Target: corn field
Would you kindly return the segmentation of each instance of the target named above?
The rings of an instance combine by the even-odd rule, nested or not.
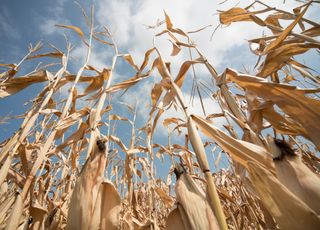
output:
[[[87,28],[82,28],[72,25],[56,25],[56,29],[73,33],[86,48],[87,54],[81,67],[75,70],[69,68],[73,46],[67,37],[65,51],[49,43],[46,53],[42,42],[29,46],[27,54],[16,64],[0,64],[5,70],[0,75],[0,98],[12,97],[24,89],[37,83],[43,86],[23,115],[20,128],[0,144],[0,228],[8,230],[23,229],[157,229],[177,230],[202,229],[320,229],[320,160],[319,156],[320,142],[320,79],[318,73],[295,57],[313,51],[319,56],[320,44],[320,24],[315,19],[305,17],[310,8],[319,8],[319,1],[299,2],[295,9],[280,10],[257,0],[244,8],[236,7],[223,11],[218,11],[221,27],[244,22],[263,28],[268,33],[248,40],[248,45],[257,58],[255,69],[244,71],[226,68],[219,74],[214,63],[209,62],[191,35],[211,28],[203,27],[191,32],[175,26],[174,22],[165,11],[163,20],[147,29],[154,30],[153,46],[145,52],[142,63],[137,63],[131,54],[121,52],[107,26],[96,27],[94,20],[95,9],[82,9]],[[126,93],[136,86],[152,79],[153,83],[151,91],[145,90],[145,100],[149,101],[148,118],[143,127],[136,127],[139,116],[136,106],[117,100],[118,96]],[[105,46],[110,55],[110,65],[101,69],[89,63],[93,46],[98,43]],[[171,58],[181,68],[174,72],[156,42],[162,38],[169,40],[172,46]],[[188,83],[193,82],[191,95],[198,98],[198,106],[203,110],[202,114],[192,114],[185,89]],[[209,95],[213,104],[218,103],[222,113],[207,114],[202,98],[205,93]],[[124,80],[116,81],[114,74],[120,63],[126,63],[132,70]],[[168,130],[166,143],[159,142],[156,137],[157,126],[164,126]],[[201,84],[195,66],[203,66],[208,84]],[[36,63],[32,71],[27,74],[19,74],[24,66]],[[183,51],[188,52],[190,58],[180,63],[177,57]],[[130,116],[126,118],[114,111],[118,107],[125,108]],[[165,118],[163,122],[158,122],[172,108],[178,116]],[[160,177],[162,164],[169,164],[169,171]],[[224,126],[216,125],[219,118],[224,120]],[[219,167],[223,159],[228,163],[227,167]]]

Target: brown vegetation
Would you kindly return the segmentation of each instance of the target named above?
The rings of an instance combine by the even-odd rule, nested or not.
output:
[[[9,69],[0,74],[0,98],[8,97],[35,83],[44,82],[45,86],[26,113],[20,128],[12,137],[0,144],[0,187],[0,229],[228,229],[320,229],[320,180],[319,176],[320,162],[317,151],[320,147],[320,102],[318,96],[320,79],[305,65],[295,60],[294,56],[313,50],[319,51],[320,24],[305,18],[305,13],[319,1],[311,1],[294,9],[292,13],[276,9],[256,0],[252,5],[245,8],[236,7],[220,13],[220,22],[225,25],[242,21],[254,23],[271,31],[272,35],[250,40],[250,46],[257,45],[252,51],[259,57],[257,74],[244,73],[228,68],[220,75],[189,37],[189,33],[175,26],[165,13],[165,29],[154,37],[168,36],[173,45],[172,57],[185,48],[197,53],[197,57],[181,64],[181,68],[175,78],[156,45],[148,50],[141,65],[137,65],[130,54],[119,53],[115,42],[105,27],[103,31],[94,31],[93,20],[84,15],[90,29],[88,36],[78,27],[67,25],[56,25],[77,33],[88,49],[86,61],[76,74],[70,73],[67,67],[71,45],[63,52],[54,47],[52,52],[39,54],[43,44],[29,47],[29,53],[17,64],[1,64]],[[153,85],[150,97],[152,104],[147,124],[139,132],[144,132],[146,140],[143,147],[137,140],[135,122],[111,112],[118,102],[109,103],[109,98],[118,91],[125,90],[136,84],[140,84],[157,71],[162,79]],[[206,117],[190,113],[182,89],[190,67],[195,64],[204,66],[219,88],[212,96],[221,106],[223,114],[211,114]],[[184,120],[177,117],[165,120],[165,125],[174,124],[176,130],[185,129],[187,133],[185,146],[170,142],[165,146],[157,143],[153,136],[158,119],[171,107],[182,108]],[[202,141],[200,132],[209,137],[212,144],[218,145],[230,160],[230,169],[213,172],[207,159],[206,146]],[[101,70],[89,65],[90,53],[93,41],[115,48],[111,66]],[[176,172],[177,181],[172,192],[172,184],[155,177],[155,149],[172,159],[171,173]],[[60,60],[60,70],[50,73],[48,66],[41,67],[24,76],[18,76],[21,64],[30,60],[49,57]],[[113,135],[110,123],[115,120],[127,121],[132,127],[131,143],[127,147],[121,137]],[[124,59],[135,71],[135,76],[113,85],[113,75],[118,59]],[[66,84],[71,85],[69,93],[62,101],[56,102],[54,95]],[[230,122],[226,129],[229,133],[225,132],[211,122],[217,117],[224,117]],[[78,107],[77,100],[88,95],[94,107]],[[299,88],[290,83],[296,79],[302,82],[311,82],[316,88]],[[78,92],[77,84],[87,84],[83,94]],[[286,28],[281,27],[280,20],[286,20],[290,22]],[[116,158],[119,150],[125,153],[125,159]],[[263,10],[253,11],[254,5],[259,5]],[[267,129],[274,134],[263,135],[262,131]],[[107,134],[100,131],[105,125],[108,129]],[[310,141],[302,144],[298,136]],[[63,136],[67,130],[73,132],[67,137]],[[299,25],[301,32],[292,32]],[[234,94],[235,87],[242,94]],[[105,114],[109,115],[107,121],[103,120]],[[111,148],[111,143],[116,144],[116,148]],[[135,116],[134,109],[128,106]],[[237,127],[241,132],[233,131]],[[285,141],[278,141],[279,136]]]

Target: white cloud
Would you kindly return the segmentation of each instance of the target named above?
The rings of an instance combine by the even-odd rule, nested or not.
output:
[[[59,16],[63,16],[63,15],[65,8],[65,6],[64,8],[66,2],[68,1],[66,0],[56,0],[55,3],[56,1],[56,6],[50,9],[50,11],[54,13],[54,15]]]
[[[91,52],[90,58],[88,64],[93,66],[99,70],[101,71],[103,68],[107,67],[110,61],[110,56],[111,58],[112,53],[108,52],[104,49],[100,49],[96,48],[93,45]],[[87,46],[85,46],[82,42],[82,44],[78,46],[71,52],[71,56],[73,59],[73,64],[74,64],[76,68],[80,68],[84,63],[87,56]]]
[[[111,25],[111,32],[115,35],[115,39],[117,43],[121,46],[127,44],[131,38],[130,34],[132,26],[132,21],[133,14],[131,10],[132,8],[132,1],[102,1],[102,4],[98,6],[97,15],[100,24],[105,25]]]
[[[141,119],[144,123],[148,119],[150,110],[151,110],[150,105],[151,101],[150,98],[151,91],[153,84],[151,81],[145,81],[147,82],[142,82],[142,84],[138,84],[130,88],[129,89],[120,99],[133,106],[137,106],[137,114]]]
[[[53,19],[47,19],[45,20],[41,23],[39,24],[39,28],[42,34],[43,33],[45,35],[50,35],[56,32],[57,32],[57,27],[55,27],[56,24],[60,24],[59,23],[57,20]]]
[[[55,33],[62,33],[62,30],[58,30],[56,26],[54,25],[59,24],[69,24],[69,20],[66,18],[64,13],[66,0],[58,0],[54,2],[52,2],[56,4],[52,7],[48,8],[49,14],[51,16],[45,15],[41,16],[42,18],[41,23],[39,23],[39,28],[40,32],[44,35],[51,35]]]

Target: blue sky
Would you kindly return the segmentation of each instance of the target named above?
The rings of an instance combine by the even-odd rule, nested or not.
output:
[[[253,71],[256,58],[249,50],[247,40],[261,35],[265,30],[251,23],[237,23],[228,27],[219,28],[210,40],[214,27],[219,24],[216,10],[222,10],[235,6],[239,2],[229,1],[221,5],[216,1],[177,0],[173,1],[166,0],[158,1],[140,0],[136,1],[124,0],[119,1],[101,0],[99,1],[80,1],[89,14],[90,4],[95,5],[95,23],[98,29],[105,25],[110,29],[119,47],[120,53],[131,53],[137,64],[140,65],[145,51],[152,47],[152,37],[156,31],[146,29],[146,25],[155,25],[157,21],[164,18],[163,9],[169,14],[174,25],[187,31],[194,30],[209,25],[207,29],[197,34],[192,35],[192,38],[215,68],[221,73],[227,66],[240,70],[244,70],[243,66]],[[69,31],[58,28],[53,25],[57,24],[74,25],[82,28],[84,32],[89,33],[80,9],[73,1],[61,0],[54,1],[34,0],[25,1],[15,0],[2,0],[0,11],[0,63],[17,63],[27,52],[28,43],[34,44],[40,40],[46,45],[48,41],[64,51],[66,46],[64,33],[74,45],[72,55],[70,70],[74,72],[83,64],[86,48],[79,40],[77,35]],[[143,127],[150,109],[148,105],[150,101],[149,97],[152,85],[160,77],[155,73],[153,78],[138,85],[129,90],[125,95],[116,99],[132,104],[137,104],[138,108],[137,128]],[[23,105],[26,101],[32,99],[42,88],[44,84],[36,84],[12,96],[0,100],[0,117],[22,115],[30,105]],[[168,38],[157,38],[156,45],[161,51],[166,60],[172,61],[172,71],[176,74],[182,63],[189,58],[187,52],[183,52],[174,58],[170,56],[171,48]],[[90,63],[102,70],[105,66],[110,68],[112,53],[111,49],[95,43]],[[19,127],[22,119],[8,121],[0,126],[0,142],[11,136]],[[134,72],[124,61],[119,61],[115,73],[114,82],[118,82],[133,76]],[[310,52],[300,58],[320,73],[319,65],[320,61],[319,55],[315,52]],[[197,73],[201,80],[207,83],[214,89],[214,85],[209,79],[208,73],[201,67],[196,66]],[[166,143],[166,129],[161,126],[162,119],[159,124],[155,137],[161,143]],[[204,95],[204,100],[209,113],[220,112],[218,105]],[[36,65],[36,61],[25,63],[18,76],[25,74],[31,70]],[[119,133],[127,142],[130,135],[127,126],[119,122],[118,126],[126,132]],[[284,6],[281,1],[274,1],[278,7],[287,9],[297,4],[295,1],[287,1]],[[319,19],[319,6],[314,6],[306,16]],[[130,116],[124,106],[119,105],[114,112],[124,116]],[[190,95],[191,77],[189,76],[184,87],[186,96]],[[193,112],[201,115],[201,109],[198,101],[191,107]],[[163,117],[177,116],[178,112],[171,110]],[[252,1],[241,1],[238,6],[245,6]],[[62,95],[66,95],[68,89],[64,87]],[[181,142],[181,137],[175,137],[174,141]],[[221,126],[223,121],[217,121],[217,125]]]

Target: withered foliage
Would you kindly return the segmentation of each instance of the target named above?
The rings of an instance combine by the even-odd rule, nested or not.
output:
[[[60,29],[67,29],[76,33],[87,49],[87,55],[83,64],[75,75],[69,72],[71,43],[64,53],[52,45],[53,51],[41,53],[42,43],[30,47],[27,55],[17,64],[0,64],[6,71],[0,74],[0,98],[8,97],[36,83],[44,84],[43,90],[35,97],[29,110],[25,112],[21,126],[12,136],[0,144],[0,229],[7,229],[320,229],[320,162],[317,152],[320,147],[320,110],[319,91],[320,79],[308,65],[301,63],[294,57],[310,51],[320,52],[320,24],[305,17],[311,7],[319,7],[319,1],[309,1],[289,11],[279,10],[257,0],[245,8],[236,7],[219,12],[220,22],[223,26],[239,22],[253,23],[267,31],[267,35],[249,40],[251,51],[259,57],[254,72],[241,72],[227,67],[220,75],[191,39],[190,34],[206,29],[188,32],[176,27],[165,12],[163,23],[159,23],[151,29],[162,29],[155,37],[154,47],[147,50],[142,62],[139,66],[130,54],[121,54],[107,27],[100,31],[95,31],[93,22],[83,13],[90,30],[87,34],[81,28],[71,25],[55,25]],[[191,75],[192,65],[204,65],[209,77],[218,87],[212,88],[212,103],[219,102],[222,113],[207,115],[191,114],[185,99],[184,84]],[[139,119],[134,107],[126,105],[134,119],[117,115],[113,109],[121,104],[109,99],[119,91],[125,91],[158,73],[161,79],[155,82],[149,95],[151,104],[148,121],[143,128],[137,130],[135,120]],[[183,49],[198,56],[182,63],[178,73],[173,73],[157,45],[156,38],[168,36],[172,46],[172,56],[178,55]],[[100,43],[114,50],[111,65],[101,70],[89,64],[93,43]],[[168,134],[168,145],[159,144],[154,137],[157,122],[171,107],[182,111],[184,118],[178,117],[166,118],[162,125],[175,127]],[[59,68],[54,71],[50,69],[51,65],[37,66],[35,70],[23,76],[19,75],[22,63],[42,58],[59,60]],[[218,165],[222,153],[229,161],[229,168],[213,171],[207,156],[208,144],[221,150],[214,164]],[[121,58],[131,67],[135,74],[122,82],[114,83],[113,74]],[[159,179],[155,169],[160,166],[155,162],[155,156],[163,159],[164,155],[173,161],[166,181]],[[125,122],[131,129],[131,139],[129,143],[113,132],[113,121]],[[186,131],[185,144],[173,143],[170,137],[176,132]],[[215,118],[225,118],[228,123],[223,129],[215,125]],[[202,106],[201,88],[194,74],[194,79]],[[70,87],[67,95],[62,97],[57,96],[62,88]],[[208,137],[210,142],[203,143],[200,132]],[[176,172],[176,184],[172,183],[173,172]],[[81,106],[80,100],[87,100],[87,105]],[[86,86],[82,93],[79,84]]]

